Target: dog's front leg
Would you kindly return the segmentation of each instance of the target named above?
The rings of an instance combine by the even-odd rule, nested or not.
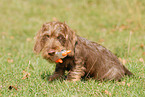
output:
[[[63,76],[65,71],[64,66],[64,65],[59,63],[55,65],[57,66],[56,67],[54,72],[53,75],[52,75],[48,77],[48,81],[52,81],[56,79],[62,78]]]
[[[81,77],[85,75],[85,71],[84,62],[80,59],[82,58],[79,58],[75,60],[75,64],[76,64],[70,72],[68,73],[67,78],[68,81],[78,81],[82,78]]]

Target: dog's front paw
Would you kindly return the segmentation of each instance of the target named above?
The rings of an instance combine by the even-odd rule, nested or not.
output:
[[[52,81],[56,79],[57,77],[54,75],[49,76],[47,79],[49,80],[47,81]]]
[[[54,74],[48,77],[48,81],[53,81],[54,80],[63,78],[63,76],[59,74]]]

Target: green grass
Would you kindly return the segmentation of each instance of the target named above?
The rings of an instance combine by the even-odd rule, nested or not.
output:
[[[26,97],[27,96],[31,97],[36,96],[57,96],[64,97],[62,96],[77,97],[102,96],[137,97],[144,97],[145,95],[145,30],[145,0],[0,0],[0,96],[15,96],[19,97],[22,96]],[[55,66],[55,64],[48,63],[47,61],[43,60],[41,56],[36,56],[33,52],[33,48],[34,42],[33,38],[38,30],[41,28],[42,24],[48,21],[52,21],[56,19],[63,22],[65,22],[81,36],[93,41],[95,41],[103,45],[110,50],[115,54],[122,59],[125,59],[126,63],[125,66],[136,75],[133,77],[124,77],[120,83],[111,81],[105,82],[93,81],[95,80],[72,82],[62,81],[58,80],[53,82],[48,82],[45,77],[53,73]],[[23,71],[29,72],[31,75],[27,79],[23,79]],[[14,89],[10,90],[7,88],[11,85],[18,87],[18,92]],[[144,61],[144,62],[140,61],[141,57]],[[132,32],[131,37],[130,32]]]

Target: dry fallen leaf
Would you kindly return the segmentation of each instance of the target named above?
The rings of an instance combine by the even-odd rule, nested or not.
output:
[[[107,32],[107,30],[108,29],[104,28],[100,30],[102,30],[102,32]]]
[[[128,26],[124,25],[122,25],[118,28],[121,30],[129,29],[128,28]]]
[[[26,41],[29,42],[32,40],[31,38],[27,38]]]
[[[2,35],[7,35],[7,32],[2,32]]]
[[[24,77],[20,79],[25,79],[29,77],[31,74],[25,71],[23,71],[24,76],[22,76]]]
[[[14,36],[10,36],[10,39],[14,39]]]
[[[140,47],[141,48],[143,49],[144,48],[144,44],[141,44]]]
[[[117,82],[121,85],[125,85],[125,82],[123,80],[122,82]]]
[[[7,61],[9,63],[13,63],[13,59],[8,58]]]
[[[140,62],[144,63],[144,59],[142,58],[139,59]]]
[[[45,92],[42,94],[47,94],[47,91],[46,90],[42,90]]]
[[[118,82],[119,84],[124,86],[125,85],[130,86],[130,83],[125,84],[124,80],[123,82]]]
[[[132,48],[133,52],[136,48],[134,47]]]
[[[117,25],[115,25],[114,29],[111,30],[113,31],[118,31],[123,32],[121,31],[125,30],[129,28],[129,26],[123,24],[119,26]]]
[[[105,93],[106,94],[110,96],[111,96],[111,93],[109,91],[106,90],[104,91]]]
[[[12,90],[14,88],[16,90],[18,90],[15,86],[11,85],[7,88],[10,90]]]
[[[9,53],[8,52],[8,56],[11,56],[13,54]]]
[[[118,58],[120,62],[121,62],[125,65],[127,63],[125,59],[123,58],[124,59]]]
[[[119,56],[118,60],[119,58],[119,61],[123,61],[122,60]]]
[[[57,21],[59,20],[55,17],[53,17],[52,19],[53,21]]]
[[[104,39],[99,39],[98,42],[102,43],[103,41],[104,43]]]
[[[3,86],[1,84],[0,88],[1,90]]]
[[[102,85],[102,83],[97,84],[100,85]]]
[[[127,82],[127,86],[130,86],[129,82],[128,84]]]
[[[123,64],[126,64],[126,60],[124,58],[122,61]]]
[[[145,55],[145,52],[143,52],[142,55]]]
[[[121,81],[122,85],[126,85],[125,84],[124,80],[122,83]]]
[[[134,21],[130,19],[126,19],[126,22],[131,23]]]

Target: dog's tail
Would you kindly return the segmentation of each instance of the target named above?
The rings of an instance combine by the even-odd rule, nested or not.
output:
[[[133,73],[128,70],[124,65],[123,67],[125,71],[125,75],[132,76],[130,75],[135,75]]]

